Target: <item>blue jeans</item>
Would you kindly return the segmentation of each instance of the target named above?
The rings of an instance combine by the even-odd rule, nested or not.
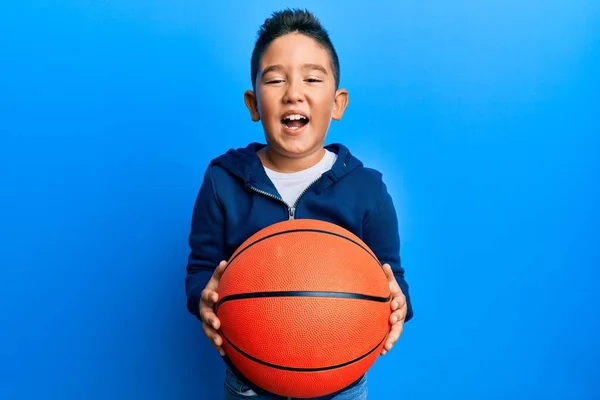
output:
[[[249,400],[281,400],[292,399],[287,397],[281,396],[257,394],[234,374],[229,368],[227,368],[224,383],[224,400],[238,400],[242,399]],[[313,400],[367,400],[367,379],[365,374],[357,384],[341,392],[328,396],[313,398]]]

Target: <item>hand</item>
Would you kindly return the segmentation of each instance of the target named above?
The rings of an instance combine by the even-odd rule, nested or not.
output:
[[[217,333],[220,328],[220,321],[217,317],[214,311],[214,307],[218,300],[218,294],[216,291],[219,285],[220,280],[224,270],[227,265],[227,261],[221,261],[206,286],[201,295],[199,315],[202,322],[202,328],[205,334],[215,349],[219,352],[221,356],[226,355],[222,347],[223,341],[222,337]]]
[[[391,304],[392,312],[390,316],[390,321],[391,325],[390,332],[381,354],[383,357],[392,348],[399,338],[402,332],[407,312],[407,308],[406,299],[399,286],[396,280],[392,270],[389,264],[383,264],[384,271],[388,279],[390,291],[392,295],[392,300]]]

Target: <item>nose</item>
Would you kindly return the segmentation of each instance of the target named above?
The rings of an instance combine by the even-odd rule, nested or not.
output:
[[[303,90],[302,81],[297,79],[290,79],[286,88],[283,99],[283,103],[293,103],[300,102],[304,100],[304,95]]]

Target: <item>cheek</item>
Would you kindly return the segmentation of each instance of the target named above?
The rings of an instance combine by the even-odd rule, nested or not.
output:
[[[276,107],[273,107],[269,101],[265,101],[265,99],[262,99],[262,100],[258,102],[258,107],[261,118],[265,121],[272,121],[270,120],[276,117],[277,111]]]
[[[319,103],[317,107],[313,108],[312,115],[318,119],[319,123],[328,124],[333,114],[334,104],[328,99]]]

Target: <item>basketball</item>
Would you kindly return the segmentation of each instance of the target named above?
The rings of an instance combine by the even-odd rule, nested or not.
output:
[[[380,263],[368,246],[352,233],[337,225],[317,220],[297,219],[274,224],[259,231],[245,241],[232,255],[223,274],[218,288],[219,300],[215,307],[221,326],[220,334],[223,338],[223,348],[230,360],[243,375],[257,386],[270,392],[284,396],[306,398],[326,395],[342,389],[360,378],[375,362],[383,347],[390,328],[391,296],[387,279]]]

